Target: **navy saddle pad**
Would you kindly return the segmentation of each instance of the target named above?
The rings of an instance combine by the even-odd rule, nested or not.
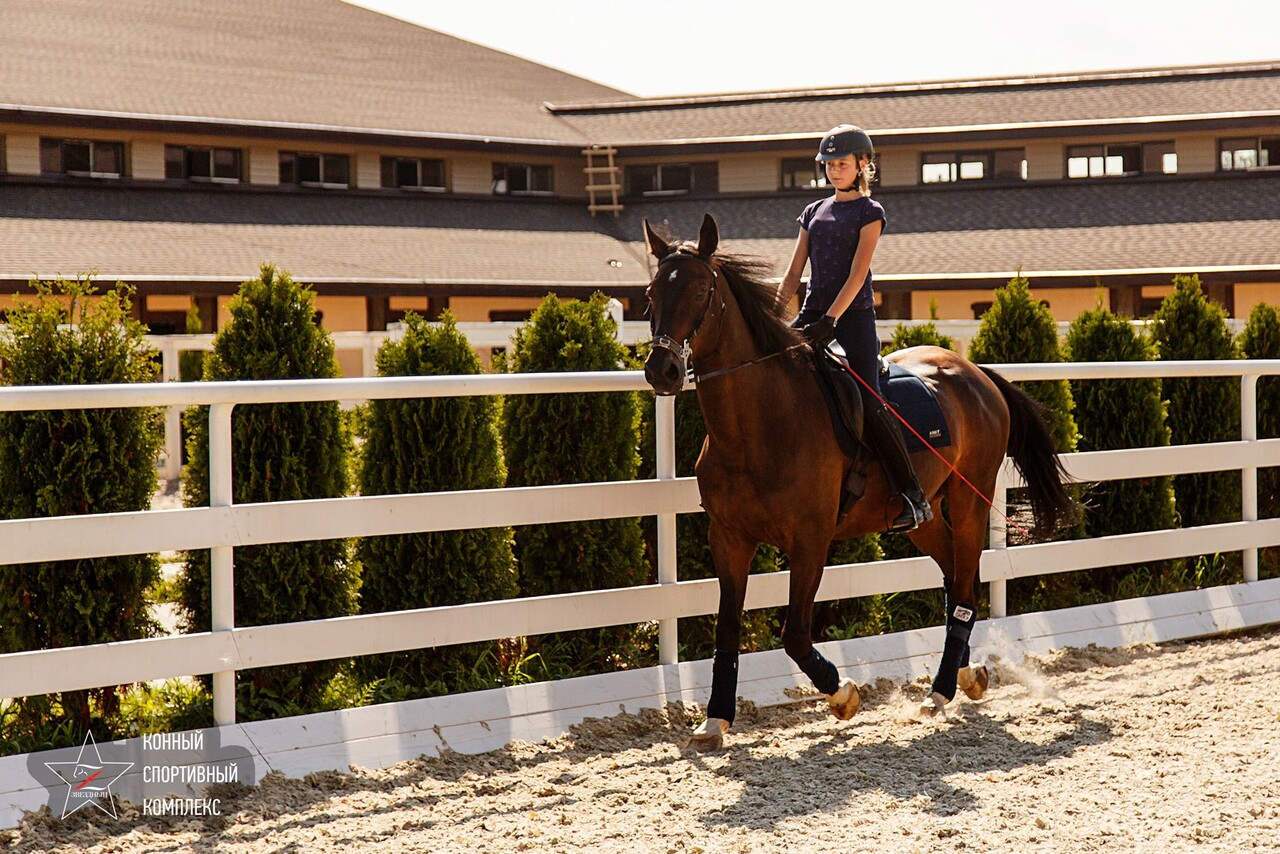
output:
[[[885,399],[929,445],[936,448],[949,446],[951,441],[950,433],[934,393],[922,379],[896,363],[881,360],[879,377],[881,394]],[[834,343],[827,352],[828,363],[835,363],[842,382],[847,382],[863,392],[862,385],[848,372],[842,349]],[[925,449],[925,445],[911,431],[903,427],[902,431],[909,451],[913,452]]]

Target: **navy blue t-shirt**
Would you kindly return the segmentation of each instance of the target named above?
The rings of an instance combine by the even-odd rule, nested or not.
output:
[[[810,283],[802,311],[826,311],[835,300],[850,274],[862,227],[877,220],[888,225],[885,211],[879,203],[868,197],[860,197],[847,201],[836,201],[833,194],[807,206],[796,221],[808,232]],[[850,307],[857,310],[873,307],[872,274],[869,269],[864,283]]]

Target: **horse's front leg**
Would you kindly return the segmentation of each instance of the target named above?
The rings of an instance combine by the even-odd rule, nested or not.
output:
[[[815,537],[813,541],[794,547],[789,554],[790,572],[789,601],[783,633],[784,647],[788,655],[811,680],[815,688],[826,696],[833,715],[840,720],[849,720],[860,709],[860,696],[856,684],[849,678],[841,680],[835,666],[812,645],[812,621],[813,607],[830,544],[830,539]]]
[[[971,699],[977,700],[984,696],[988,683],[986,667],[972,668],[970,662],[970,637],[976,621],[978,594],[977,588],[978,572],[987,518],[985,508],[973,493],[952,489],[950,493],[950,506],[953,525],[950,531],[951,561],[950,567],[940,558],[939,563],[944,572],[946,631],[943,653],[929,695],[920,706],[920,716],[928,717],[939,713],[954,697],[958,687]],[[937,531],[924,531],[942,520],[936,521],[920,528],[921,537],[912,537],[923,549],[928,539],[944,530],[940,525]],[[937,559],[938,552],[929,548],[925,549]]]
[[[709,544],[718,581],[720,594],[716,630],[716,649],[713,664],[712,690],[707,709],[707,717],[694,731],[688,745],[700,751],[720,749],[724,735],[733,723],[736,711],[738,660],[741,641],[741,619],[751,561],[758,545],[738,532],[728,531],[712,520],[709,531]]]

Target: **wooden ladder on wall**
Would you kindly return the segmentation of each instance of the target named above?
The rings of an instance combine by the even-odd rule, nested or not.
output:
[[[616,149],[611,146],[594,145],[581,151],[587,160],[584,169],[586,180],[586,191],[588,195],[588,209],[594,217],[599,212],[612,212],[616,218],[624,207],[619,202],[619,194],[621,190],[620,170],[615,161]]]

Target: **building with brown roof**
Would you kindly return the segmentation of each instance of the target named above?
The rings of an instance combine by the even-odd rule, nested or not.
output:
[[[316,287],[326,326],[336,331],[379,329],[409,308],[434,314],[447,307],[464,320],[509,319],[528,311],[548,291],[572,296],[600,289],[622,298],[633,317],[650,269],[640,240],[642,216],[691,237],[706,210],[720,221],[725,249],[763,255],[781,266],[790,255],[800,209],[825,191],[811,156],[818,136],[839,121],[857,121],[876,138],[880,176],[875,191],[890,215],[875,263],[882,317],[926,317],[933,302],[943,318],[974,318],[991,300],[991,290],[1020,269],[1061,320],[1096,304],[1101,286],[1113,308],[1136,317],[1150,311],[1177,272],[1199,273],[1212,295],[1241,317],[1258,301],[1280,302],[1280,62],[646,100],[336,0],[200,3],[190,0],[120,0],[108,14],[84,0],[6,0],[0,32],[0,288],[13,293],[32,279],[88,272],[138,286],[140,316],[158,331],[180,331],[183,311],[195,300],[209,329],[229,295],[268,260]]]

